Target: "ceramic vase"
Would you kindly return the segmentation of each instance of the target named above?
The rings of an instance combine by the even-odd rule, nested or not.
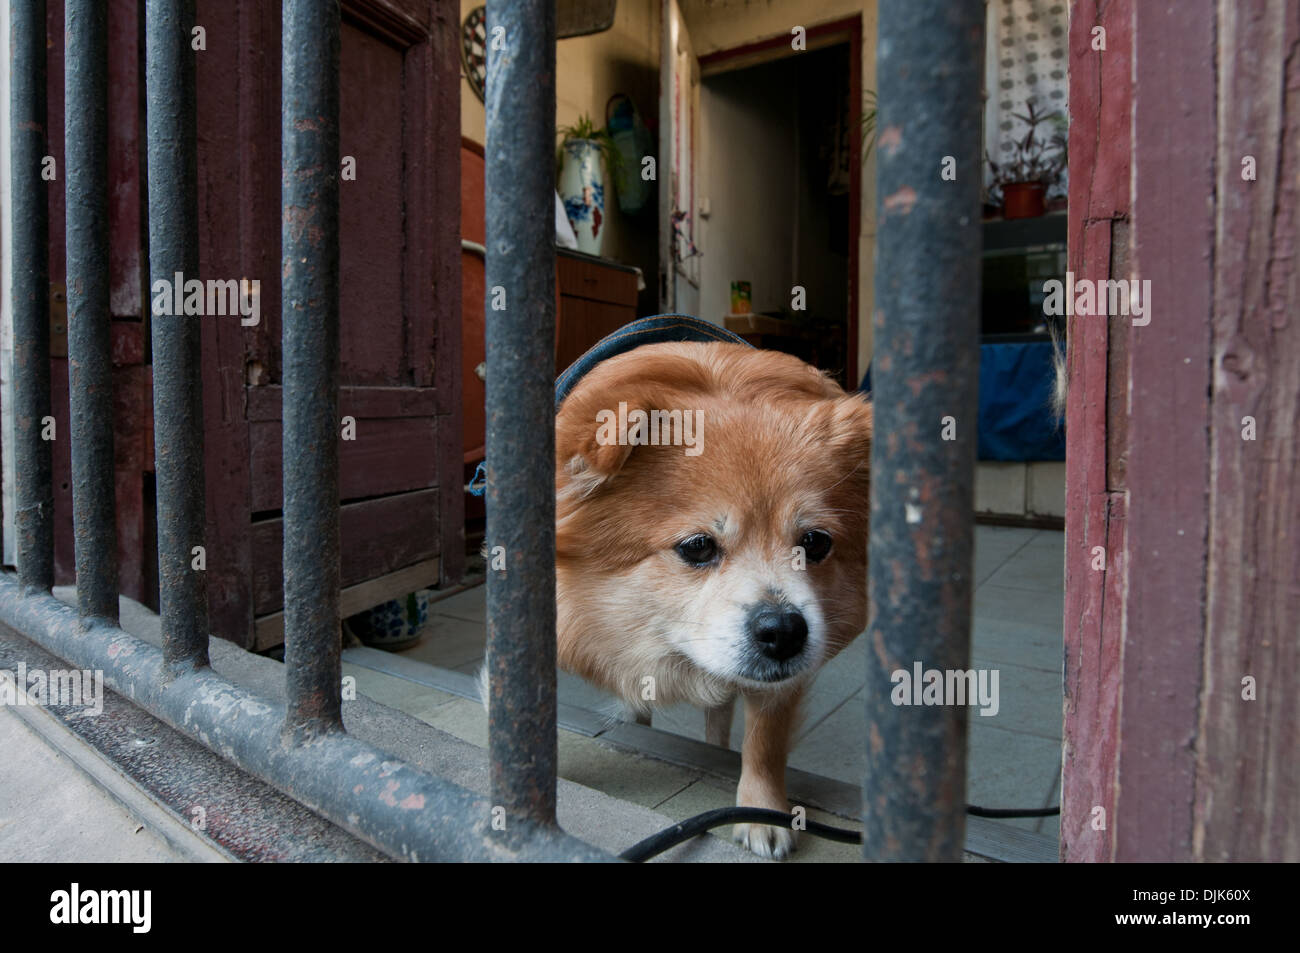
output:
[[[570,139],[563,144],[563,163],[560,177],[559,192],[567,216],[574,230],[580,251],[599,257],[604,237],[605,193],[600,144],[594,140]]]

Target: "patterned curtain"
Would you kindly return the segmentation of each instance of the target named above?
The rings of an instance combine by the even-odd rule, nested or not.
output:
[[[1041,113],[1059,112],[1063,120],[1068,119],[1068,9],[1066,0],[987,0],[987,45],[985,69],[985,109],[984,132],[986,152],[997,162],[1011,155],[1014,142],[1025,135],[1026,126],[1012,114],[1024,114],[1027,101],[1032,99],[1036,110]],[[1067,193],[1068,172],[1047,194],[1050,199]],[[1053,132],[1048,122],[1037,128],[1049,138]],[[984,179],[986,186],[991,182],[991,173],[985,164]]]

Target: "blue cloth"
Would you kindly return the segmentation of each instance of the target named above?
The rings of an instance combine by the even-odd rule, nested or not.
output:
[[[978,456],[980,460],[1005,461],[1063,461],[1065,457],[1065,428],[1054,419],[1050,408],[1055,378],[1053,358],[1054,346],[1050,341],[990,343],[981,346],[978,428]]]
[[[669,342],[716,342],[737,343],[750,347],[746,341],[724,328],[686,314],[670,313],[640,318],[607,335],[590,348],[558,377],[555,387],[555,408],[557,413],[563,401],[583,377],[602,361],[645,344]],[[479,463],[466,491],[477,497],[485,496],[487,482],[486,461]]]
[[[1063,461],[1065,457],[1064,428],[1053,419],[1050,407],[1055,375],[1052,343],[1048,341],[987,343],[981,346],[978,423],[978,459],[994,461]],[[871,370],[869,365],[857,389],[869,398],[872,389]]]

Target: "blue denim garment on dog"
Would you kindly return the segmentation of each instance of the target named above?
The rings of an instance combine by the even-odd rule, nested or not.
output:
[[[555,408],[557,413],[563,401],[583,377],[602,361],[646,344],[670,342],[713,342],[736,343],[751,347],[748,342],[724,328],[687,314],[669,313],[640,318],[607,335],[589,349],[559,376],[555,386]],[[479,463],[473,478],[466,488],[470,494],[482,497],[486,491],[486,461]]]
[[[689,315],[671,313],[651,316],[635,320],[601,339],[559,376],[555,388],[555,408],[557,413],[563,401],[581,379],[603,360],[634,349],[645,344],[672,342],[721,342],[742,344],[748,347],[752,346],[731,331]]]

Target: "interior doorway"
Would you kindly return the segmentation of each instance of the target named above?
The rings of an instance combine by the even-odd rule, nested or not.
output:
[[[700,305],[705,316],[716,317],[760,346],[789,352],[836,376],[847,387],[857,383],[846,379],[849,345],[849,208],[856,198],[851,192],[848,104],[849,45],[841,44],[703,78],[701,100],[704,149],[702,182],[708,185],[700,206],[699,242],[709,252],[700,265]]]
[[[859,251],[862,166],[866,127],[862,120],[861,23],[856,18],[810,28],[797,42],[788,34],[694,58],[683,22],[668,23],[664,113],[671,165],[661,221],[665,260],[661,269],[663,310],[683,310],[724,326],[760,347],[792,353],[826,371],[851,390],[859,384]]]

